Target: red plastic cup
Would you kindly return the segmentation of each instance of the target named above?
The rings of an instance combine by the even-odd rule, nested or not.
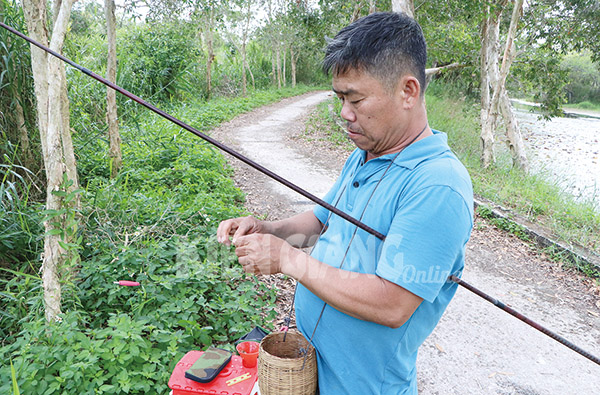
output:
[[[251,368],[257,366],[257,360],[259,352],[259,343],[252,341],[244,341],[246,342],[239,343],[236,347],[239,354],[242,358],[242,363],[244,367]]]

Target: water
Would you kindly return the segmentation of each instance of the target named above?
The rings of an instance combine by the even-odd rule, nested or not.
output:
[[[518,109],[515,113],[522,130],[532,171],[541,172],[555,182],[565,191],[571,194],[581,201],[593,200],[600,209],[600,119],[584,117],[570,118],[553,118],[549,121],[539,120],[537,114]]]

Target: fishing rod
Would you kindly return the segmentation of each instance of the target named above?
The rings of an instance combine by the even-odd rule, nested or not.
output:
[[[46,52],[54,56],[92,78],[111,88],[157,114],[199,137],[257,170],[344,219],[380,239],[385,241],[385,236],[358,220],[273,172],[261,165],[178,119],[163,111],[132,93],[47,47],[15,29],[1,22],[0,26]],[[452,274],[448,279],[472,292],[493,304],[502,310],[512,315],[534,328],[599,365],[600,359],[567,340],[514,310],[503,303],[483,292]]]
[[[132,100],[190,132],[254,168],[321,206],[333,212],[351,223],[383,240],[385,236],[363,223],[312,194],[243,155],[178,119],[163,111],[134,94],[71,60],[34,40],[13,28],[1,22],[0,26],[59,59],[77,69],[83,73],[111,88]]]

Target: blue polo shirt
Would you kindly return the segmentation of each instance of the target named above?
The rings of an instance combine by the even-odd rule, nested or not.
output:
[[[376,274],[410,291],[424,300],[405,324],[395,329],[349,316],[331,307],[326,307],[313,339],[317,353],[320,395],[341,394],[417,394],[416,361],[418,348],[432,331],[456,291],[457,284],[447,281],[449,274],[460,275],[464,266],[464,253],[473,223],[473,206],[472,185],[467,171],[448,147],[446,134],[435,131],[433,135],[411,144],[398,155],[390,154],[365,162],[366,152],[358,149],[351,154],[335,184],[324,200],[363,222],[386,236],[385,242],[359,228],[350,244],[356,227],[320,206],[314,208],[314,215],[328,227],[318,241],[312,253],[312,257],[337,268],[344,260],[342,269],[354,272]],[[295,301],[297,325],[307,339],[311,337],[324,302],[299,284]]]

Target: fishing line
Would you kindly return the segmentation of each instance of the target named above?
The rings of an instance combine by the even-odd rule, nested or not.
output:
[[[163,111],[130,92],[45,46],[0,21],[0,26],[46,52],[65,62],[83,73],[120,93],[157,114],[199,137],[264,174],[268,176],[351,223],[384,241],[385,236],[351,216],[264,167],[225,145],[206,135],[189,125]],[[449,276],[448,280],[456,283],[495,305],[497,307],[510,314],[583,356],[600,365],[600,359],[582,349],[571,342],[538,324],[497,300],[455,276]]]

